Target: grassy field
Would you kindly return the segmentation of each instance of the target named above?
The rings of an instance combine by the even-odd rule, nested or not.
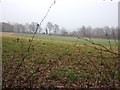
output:
[[[32,42],[29,39],[33,36],[31,35],[18,34],[8,33],[3,33],[2,36],[2,43],[3,47],[2,49],[3,77],[3,87],[11,87],[32,88],[30,87],[39,88],[94,88],[107,87],[120,88],[118,63],[118,54],[117,49],[118,49],[114,40],[111,40],[112,49],[110,49],[110,44],[108,40],[96,39],[91,39],[96,43],[103,45],[101,46],[96,44],[92,44],[84,39],[81,39],[77,40],[77,38],[73,37],[54,36],[40,35],[36,35],[36,36]]]
[[[76,43],[76,42],[80,44],[92,44],[84,39],[90,39],[88,38],[82,38],[78,39],[77,37],[71,37],[61,36],[47,35],[43,35],[37,34],[35,37],[35,39],[41,39],[55,41],[61,41],[71,43]],[[109,41],[106,39],[101,39],[89,38],[95,43],[109,46],[111,44],[113,46],[118,46],[118,41],[116,40],[117,41],[113,40],[110,40],[110,44]],[[13,35],[25,37],[29,38],[32,37],[32,34],[15,34]]]

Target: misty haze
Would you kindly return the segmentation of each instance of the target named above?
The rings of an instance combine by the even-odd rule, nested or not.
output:
[[[0,67],[1,67],[1,85],[3,89],[12,88],[29,88],[52,89],[70,89],[93,88],[115,88],[120,89],[120,71],[119,34],[118,36],[119,30],[119,16],[120,5],[119,0],[2,0],[0,3],[0,17],[1,23],[0,21],[1,30],[0,35],[1,39],[1,55],[2,59]]]

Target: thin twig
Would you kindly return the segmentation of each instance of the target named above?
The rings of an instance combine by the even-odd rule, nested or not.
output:
[[[55,0],[54,1],[50,6],[47,11],[45,15],[39,24],[38,23],[35,31],[30,41],[30,43],[27,50],[29,52],[31,48],[32,42],[36,34],[39,27],[40,25],[41,27],[41,25],[46,18],[51,9],[51,7],[55,4]],[[20,69],[20,68],[22,65],[24,61],[28,55],[28,53],[24,55],[21,62],[16,68],[16,70],[15,70],[13,75],[14,80],[13,80],[11,81],[12,83],[8,86],[11,87],[12,87],[14,83],[14,81],[15,80],[18,73]]]

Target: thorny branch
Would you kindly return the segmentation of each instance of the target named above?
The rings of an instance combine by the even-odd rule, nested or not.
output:
[[[54,0],[51,4],[47,11],[45,15],[39,24],[38,23],[35,31],[36,32],[34,32],[32,37],[30,41],[30,43],[27,50],[29,52],[31,48],[32,42],[38,30],[39,26],[41,26],[41,25],[48,15],[48,14],[50,11],[53,5],[55,4],[56,0]],[[14,80],[11,81],[13,82],[9,85],[11,88],[14,83],[14,81],[22,65],[24,61],[28,55],[28,53],[24,55],[20,64],[17,66],[15,71],[14,72],[13,76]]]

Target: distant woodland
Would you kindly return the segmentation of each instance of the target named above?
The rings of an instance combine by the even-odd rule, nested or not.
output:
[[[77,29],[70,32],[70,31],[63,27],[61,28],[59,25],[55,24],[51,23],[53,22],[49,22],[47,23],[45,28],[39,27],[38,31],[37,29],[37,34],[41,34],[56,35],[67,36],[71,36],[80,38],[85,37],[97,38],[108,39],[108,37],[111,39],[117,39],[118,37],[118,27],[107,27],[109,26],[99,27],[93,28],[90,26],[85,27],[87,26],[78,27],[78,29],[76,26]],[[12,23],[1,22],[2,26],[2,32],[7,32],[22,33],[33,34],[35,31],[37,25],[38,24],[34,22],[30,23],[23,24],[15,23],[14,24]]]

